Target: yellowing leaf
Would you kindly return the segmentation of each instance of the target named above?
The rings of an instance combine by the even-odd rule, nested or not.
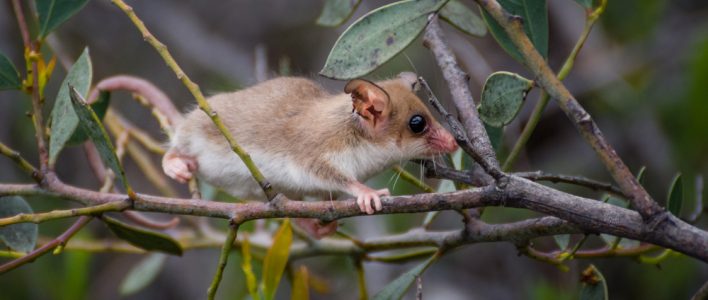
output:
[[[289,218],[285,220],[277,232],[274,237],[272,246],[267,252],[263,266],[263,274],[262,283],[265,299],[269,300],[274,299],[275,294],[282,275],[287,263],[292,241],[292,231]]]
[[[291,300],[309,300],[309,287],[308,283],[309,279],[309,274],[308,270],[306,266],[302,265],[294,275],[291,296]]]
[[[247,236],[245,236],[241,246],[243,259],[242,265],[242,269],[246,278],[246,284],[248,291],[250,295],[253,300],[259,300],[260,298],[257,288],[257,282],[255,274],[254,274],[251,262],[252,261],[250,249],[250,243]]]

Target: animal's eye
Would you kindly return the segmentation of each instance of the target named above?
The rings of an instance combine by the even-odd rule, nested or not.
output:
[[[424,132],[427,128],[427,124],[425,118],[420,115],[414,115],[410,118],[409,123],[409,127],[413,133],[419,134],[420,133]]]

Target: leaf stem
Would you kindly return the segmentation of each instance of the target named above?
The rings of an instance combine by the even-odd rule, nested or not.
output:
[[[19,152],[13,150],[2,143],[0,143],[0,154],[4,155],[12,160],[26,173],[30,176],[39,184],[44,176],[30,163],[21,156]]]

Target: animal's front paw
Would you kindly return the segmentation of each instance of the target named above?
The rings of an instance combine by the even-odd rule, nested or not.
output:
[[[193,175],[197,168],[197,161],[192,157],[177,154],[172,152],[168,152],[163,158],[162,165],[164,173],[171,178],[180,182],[185,183],[191,179]]]
[[[361,186],[357,186],[354,194],[357,198],[357,203],[361,211],[368,214],[372,214],[376,211],[382,210],[381,196],[389,196],[390,194],[389,190],[385,189],[375,190],[363,185],[359,184]]]

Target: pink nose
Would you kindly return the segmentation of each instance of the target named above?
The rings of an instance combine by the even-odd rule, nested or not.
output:
[[[448,131],[441,127],[434,130],[429,138],[430,143],[434,149],[434,152],[450,153],[455,151],[458,149],[458,145],[455,139]]]

